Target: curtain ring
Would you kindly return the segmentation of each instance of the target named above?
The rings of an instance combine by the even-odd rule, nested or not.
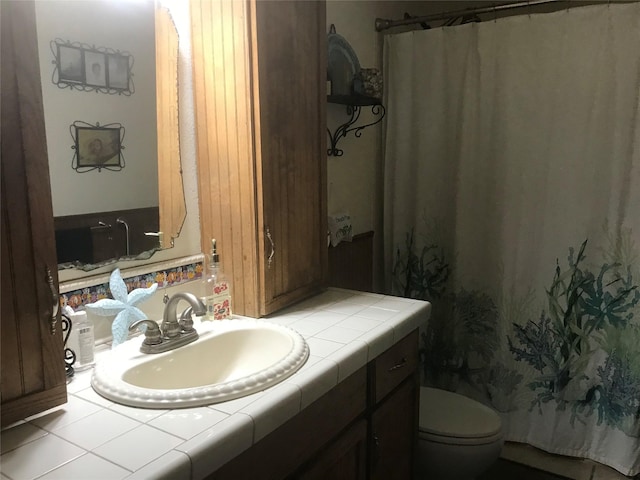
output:
[[[527,7],[528,17],[530,21],[531,19],[531,5],[530,0],[527,0]]]
[[[498,22],[497,21],[497,11],[495,3],[493,6],[494,19],[494,23]]]

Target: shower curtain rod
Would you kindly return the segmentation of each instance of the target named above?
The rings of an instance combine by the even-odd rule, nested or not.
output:
[[[439,13],[418,17],[409,18],[398,20],[393,20],[378,18],[375,21],[375,27],[376,31],[380,32],[387,29],[398,26],[410,25],[418,23],[423,23],[436,20],[441,20],[494,12],[513,9],[530,7],[543,4],[557,3],[561,0],[534,0],[530,1],[508,4],[503,4],[485,7],[471,8]]]

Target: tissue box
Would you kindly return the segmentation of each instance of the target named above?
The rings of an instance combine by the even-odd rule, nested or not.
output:
[[[342,241],[352,241],[352,234],[353,230],[350,215],[347,213],[340,213],[342,214],[328,215],[328,224],[330,241],[331,245],[335,247],[337,245]]]

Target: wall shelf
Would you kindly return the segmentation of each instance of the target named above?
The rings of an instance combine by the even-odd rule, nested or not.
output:
[[[335,104],[346,105],[346,114],[350,117],[347,122],[339,126],[333,133],[327,128],[330,139],[330,148],[327,149],[327,156],[342,156],[344,152],[337,147],[339,140],[345,137],[348,133],[353,132],[356,137],[360,137],[364,128],[378,124],[384,118],[386,111],[380,100],[377,98],[360,95],[327,95],[327,102]],[[377,117],[375,121],[359,126],[354,125],[359,119],[363,107],[371,107],[372,114]]]

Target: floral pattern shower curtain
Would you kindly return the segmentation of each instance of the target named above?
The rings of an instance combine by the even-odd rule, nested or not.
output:
[[[485,402],[501,413],[507,440],[529,443],[550,452],[594,459],[629,475],[640,473],[640,48],[640,3],[587,6],[546,14],[516,16],[483,23],[387,35],[385,39],[385,71],[387,115],[385,146],[385,239],[388,288],[396,294],[432,301],[432,316],[421,335],[425,383],[456,391]]]

